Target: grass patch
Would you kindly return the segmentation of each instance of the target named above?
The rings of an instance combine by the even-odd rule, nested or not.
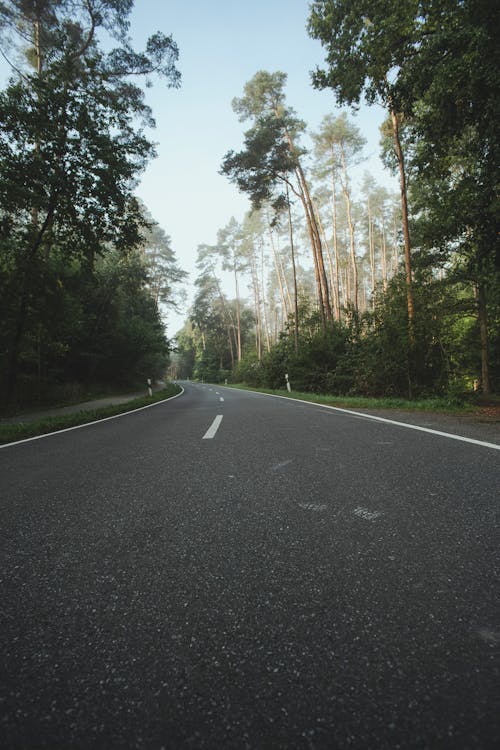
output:
[[[417,400],[411,400],[400,398],[382,398],[355,396],[340,396],[293,391],[289,393],[285,390],[280,390],[250,387],[243,384],[232,384],[228,387],[282,396],[285,396],[310,402],[335,406],[342,408],[391,409],[396,409],[416,411],[431,411],[445,413],[465,413],[473,410],[472,406],[458,401],[454,398],[439,397]]]
[[[164,400],[181,392],[181,388],[173,383],[167,385],[164,389],[154,392],[152,397],[146,396],[127,401],[121,404],[110,405],[95,409],[69,414],[42,418],[36,421],[0,424],[0,444],[8,443],[57,431],[66,428],[80,425],[123,413]]]

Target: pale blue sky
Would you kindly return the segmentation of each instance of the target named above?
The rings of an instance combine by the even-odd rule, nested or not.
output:
[[[312,90],[309,72],[324,61],[320,43],[308,37],[306,30],[309,2],[303,0],[136,0],[132,21],[131,34],[137,47],[143,45],[148,35],[157,30],[172,34],[180,49],[179,68],[183,76],[181,89],[169,90],[157,80],[147,94],[147,101],[152,106],[157,126],[151,137],[158,143],[158,158],[148,166],[138,191],[154,217],[171,237],[179,262],[190,274],[191,284],[197,274],[194,265],[197,244],[215,242],[217,230],[226,224],[232,215],[240,220],[249,206],[248,201],[218,172],[223,155],[229,150],[240,146],[245,125],[239,122],[231,108],[232,97],[241,96],[244,84],[260,69],[272,71],[281,70],[288,74],[287,99],[311,130],[316,130],[323,116],[336,109],[332,93]],[[367,141],[366,153],[370,158],[361,168],[370,171],[377,180],[389,186],[395,184],[382,170],[378,155],[379,127],[384,115],[381,107],[363,108],[357,118],[357,123]],[[168,334],[172,336],[182,324],[186,312],[180,316],[169,314]]]

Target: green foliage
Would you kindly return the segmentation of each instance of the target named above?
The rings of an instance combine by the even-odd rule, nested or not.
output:
[[[247,354],[234,372],[233,380],[257,387],[284,389],[286,372],[293,389],[305,392],[326,393],[347,396],[408,397],[410,367],[413,374],[412,398],[436,396],[454,398],[472,391],[474,381],[480,372],[480,353],[477,336],[477,318],[472,315],[474,301],[466,287],[426,278],[414,286],[418,325],[414,347],[409,346],[408,335],[405,281],[403,277],[394,277],[386,291],[378,290],[373,311],[358,317],[352,309],[345,324],[333,323],[323,332],[318,315],[310,310],[302,310],[300,347],[295,353],[292,331],[283,334],[275,346],[259,362],[254,354]],[[493,357],[498,359],[498,336],[491,335],[495,344]]]
[[[119,386],[143,383],[147,377],[158,377],[163,375],[168,364],[169,352],[157,307],[146,286],[146,270],[138,253],[133,252],[126,256],[115,250],[98,259],[92,269],[81,265],[76,261],[68,264],[63,253],[55,253],[41,268],[27,309],[26,332],[21,352],[17,402],[26,405],[45,400],[50,392],[65,382],[96,383]],[[6,327],[0,336],[0,343],[7,346],[9,332]],[[12,303],[2,301],[6,308],[10,308]]]
[[[369,103],[380,102],[391,112],[391,121],[383,127],[384,159],[393,169],[396,165],[393,146],[398,128],[409,178],[413,245],[411,253],[407,234],[406,268],[414,267],[414,318],[411,322],[410,349],[393,301],[365,322],[363,363],[368,362],[366,387],[379,390],[386,381],[399,391],[406,376],[418,390],[467,387],[480,376],[485,394],[498,386],[498,301],[500,285],[500,235],[498,231],[500,154],[500,76],[500,49],[498,43],[498,11],[494,4],[480,0],[421,3],[417,0],[379,0],[367,4],[361,0],[316,0],[311,5],[308,29],[311,36],[322,42],[326,65],[313,74],[314,86],[333,89],[338,103],[357,105],[364,96]],[[384,377],[376,381],[374,363],[386,364]],[[446,275],[436,284],[437,271]]]
[[[228,152],[224,158],[220,172],[235,183],[240,191],[249,195],[254,208],[258,209],[264,202],[269,201],[277,208],[284,205],[285,195],[283,191],[275,195],[276,188],[286,182],[288,174],[297,167],[297,155],[290,152],[290,148],[284,136],[287,124],[284,118],[271,113],[259,117],[254,126],[245,133],[244,150],[238,153]]]
[[[178,309],[178,303],[184,300],[184,290],[181,286],[189,275],[179,267],[174,251],[171,245],[171,239],[152,217],[144,205],[140,203],[140,209],[146,223],[141,230],[141,238],[140,247],[143,254],[147,272],[147,285],[157,306],[162,305],[168,308]]]
[[[287,205],[285,185],[289,182],[289,175],[297,169],[302,151],[291,143],[305,128],[305,123],[298,119],[293,109],[285,105],[284,87],[286,82],[287,75],[279,71],[272,73],[265,71],[258,71],[252,79],[245,84],[243,98],[234,98],[232,106],[242,121],[251,120],[252,126],[244,135],[244,149],[237,153],[230,151],[224,157],[220,171],[250,197],[254,209],[260,208],[263,203],[268,202],[278,211]]]
[[[412,411],[453,412],[466,413],[472,410],[471,406],[459,399],[446,397],[442,398],[436,397],[432,398],[408,400],[403,398],[351,396],[337,396],[329,394],[312,394],[308,392],[293,391],[289,392],[283,388],[275,389],[260,387],[250,387],[251,390],[289,398],[298,399],[314,403],[323,404],[339,408],[357,409],[361,408],[370,409],[402,409]],[[230,387],[238,389],[250,388],[247,384],[234,384]]]
[[[159,373],[168,361],[168,349],[157,305],[172,298],[171,284],[183,279],[163,236],[163,256],[148,268],[134,250],[144,243],[145,216],[133,193],[137,177],[155,150],[142,131],[142,125],[154,124],[141,88],[133,83],[130,75],[159,75],[170,86],[178,86],[179,74],[175,67],[178,53],[174,40],[159,33],[148,39],[145,52],[134,52],[126,35],[133,0],[48,0],[42,3],[9,1],[0,5],[0,34],[26,54],[27,66],[16,70],[0,98],[0,310],[2,314],[0,381],[7,400],[37,400],[49,387],[68,379],[129,382]],[[98,46],[97,31],[101,26],[119,43],[117,47],[106,53]],[[154,275],[156,293],[153,297],[147,287]]]
[[[103,419],[156,403],[172,397],[180,393],[180,387],[170,382],[163,390],[154,392],[152,396],[146,396],[130,400],[120,404],[116,404],[70,414],[36,419],[28,422],[7,422],[0,425],[0,443],[7,443],[49,433]]]
[[[244,383],[254,386],[258,386],[265,385],[266,381],[265,372],[254,348],[248,352],[242,357],[241,361],[237,364],[231,377],[231,382]]]
[[[309,34],[320,41],[324,48],[327,67],[314,71],[313,82],[317,88],[332,88],[339,104],[358,104],[363,94],[371,104],[380,99],[385,102],[391,92],[388,75],[398,72],[412,52],[419,25],[420,0],[378,0],[368,3],[363,0],[316,0],[311,4],[308,25]]]

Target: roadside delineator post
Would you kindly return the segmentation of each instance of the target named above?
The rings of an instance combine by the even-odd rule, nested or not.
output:
[[[288,392],[291,392],[291,386],[289,381],[289,377],[288,373],[285,373],[286,385]]]
[[[152,396],[152,389],[151,385],[152,383],[151,378],[149,378],[147,379],[148,393],[151,398]]]

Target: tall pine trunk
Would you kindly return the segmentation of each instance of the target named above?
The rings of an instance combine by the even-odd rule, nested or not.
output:
[[[314,205],[310,193],[308,183],[298,157],[297,152],[292,138],[288,131],[284,131],[291,154],[295,157],[296,165],[295,170],[299,188],[300,198],[304,208],[313,255],[313,259],[318,290],[318,300],[320,308],[320,314],[323,326],[325,329],[325,320],[332,320],[332,313],[327,275],[324,262],[320,232],[316,221]]]
[[[343,148],[341,146],[340,151],[342,165],[343,177],[341,181],[342,185],[342,189],[346,205],[346,209],[349,232],[350,256],[350,261],[352,273],[352,299],[354,310],[358,312],[358,274],[357,261],[355,249],[355,241],[354,224],[352,218],[352,211],[351,198],[345,156]]]
[[[299,337],[298,301],[298,294],[296,269],[295,252],[291,208],[288,189],[288,184],[287,187],[287,197],[288,219],[289,238],[290,240],[291,252],[292,268],[294,292],[294,339],[295,353],[298,353]]]
[[[241,330],[241,311],[240,307],[239,286],[236,264],[234,264],[235,289],[236,293],[236,305],[237,327],[237,361],[240,362],[242,357]]]
[[[413,340],[414,301],[413,301],[412,278],[411,244],[409,228],[406,175],[404,156],[400,138],[398,117],[391,105],[390,110],[390,115],[392,124],[394,145],[398,164],[402,213],[402,220],[404,243],[405,271],[406,281],[407,310],[409,326],[410,341]]]

